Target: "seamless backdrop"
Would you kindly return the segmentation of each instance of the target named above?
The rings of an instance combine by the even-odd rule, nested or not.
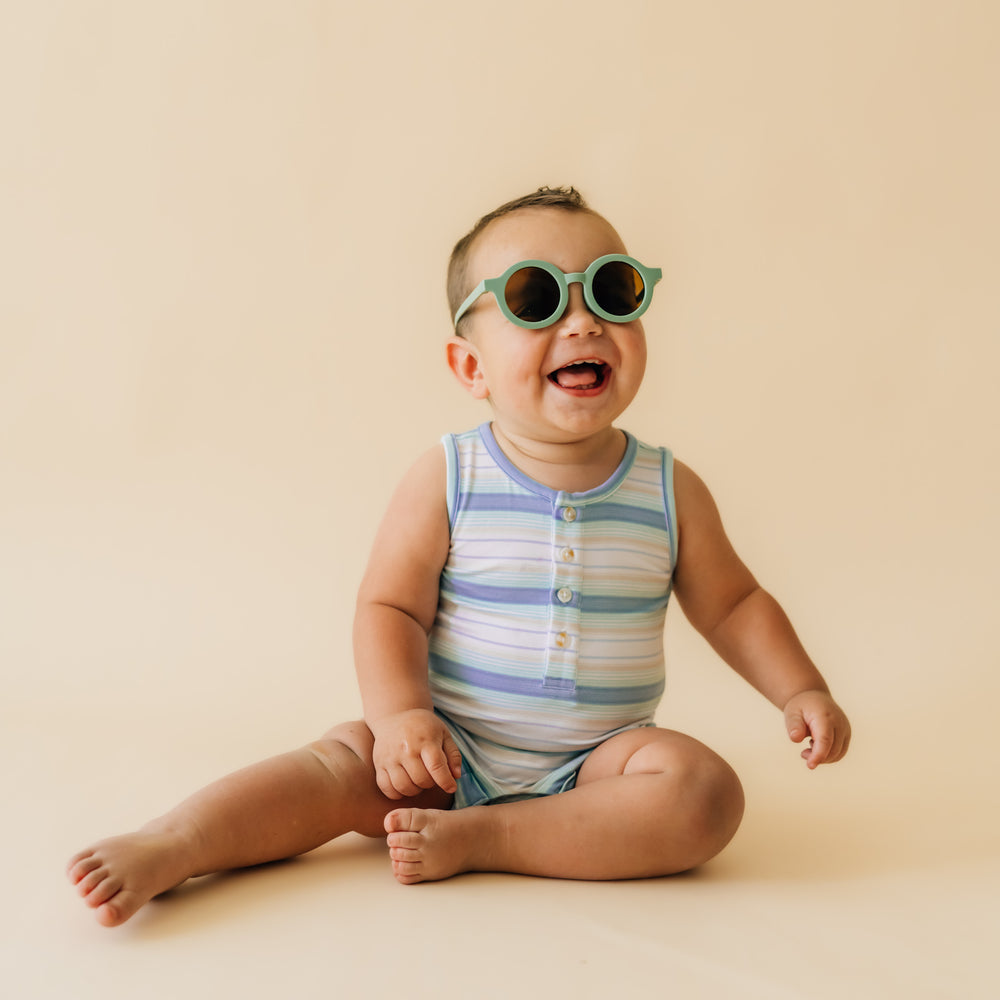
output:
[[[209,996],[217,992],[373,995],[394,979],[382,950],[393,950],[418,995],[601,995],[614,985],[673,986],[682,996],[995,996],[990,917],[1000,882],[992,715],[1000,693],[995,621],[1000,487],[996,374],[1000,363],[997,6],[985,2],[621,2],[393,3],[42,1],[3,5],[0,59],[0,731],[10,903],[0,921],[0,974],[19,997]],[[478,875],[412,891],[394,885],[379,845],[354,839],[293,864],[188,886],[112,934],[97,929],[61,879],[64,859],[91,839],[135,825],[221,772],[313,738],[332,722],[360,713],[349,652],[353,596],[381,510],[399,473],[442,434],[487,419],[446,373],[444,267],[452,244],[487,209],[542,184],[576,184],[642,260],[665,271],[645,323],[651,350],[646,385],[622,424],[649,442],[667,444],[710,483],[738,550],[786,608],[856,725],[855,747],[843,764],[806,775],[777,712],[722,667],[674,609],[668,624],[668,688],[659,719],[711,743],[742,773],[750,800],[744,831],[706,872],[674,880],[603,887]],[[493,954],[518,956],[496,972]]]

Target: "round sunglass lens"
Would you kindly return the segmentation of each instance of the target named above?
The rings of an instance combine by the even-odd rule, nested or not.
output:
[[[555,314],[560,302],[560,288],[554,277],[549,273],[541,268],[530,266],[519,269],[509,277],[505,285],[504,296],[507,307],[514,316],[523,321],[533,323],[548,320]]]
[[[598,305],[609,314],[615,316],[627,316],[639,309],[644,299],[646,289],[641,274],[631,265],[624,261],[612,261],[602,265],[594,276],[592,287],[594,298]]]

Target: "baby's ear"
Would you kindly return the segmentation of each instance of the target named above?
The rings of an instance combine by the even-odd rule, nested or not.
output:
[[[489,391],[484,373],[474,346],[471,342],[463,338],[453,337],[447,342],[447,355],[449,367],[461,385],[476,399],[486,399],[489,395]]]

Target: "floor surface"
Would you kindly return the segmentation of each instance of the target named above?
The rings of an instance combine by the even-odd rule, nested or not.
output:
[[[263,755],[278,749],[279,731],[251,735],[233,719],[231,731],[199,732],[160,712],[143,724],[99,717],[95,709],[75,722],[53,712],[56,733],[39,739],[37,727],[13,720],[2,732],[8,809],[6,905],[0,924],[0,978],[17,998],[248,997],[382,997],[401,987],[414,997],[597,997],[627,989],[664,989],[684,998],[997,997],[996,904],[1000,891],[997,803],[977,791],[980,766],[958,767],[933,803],[926,790],[943,770],[929,758],[900,767],[892,738],[873,735],[864,718],[851,755],[839,767],[808,774],[785,744],[759,742],[729,754],[743,774],[749,802],[745,824],[727,851],[700,871],[672,878],[601,885],[480,873],[408,888],[394,883],[383,843],[352,836],[294,861],[192,882],[152,903],[122,929],[99,928],[63,877],[64,859],[90,838],[128,827],[221,770],[227,770],[256,745]],[[242,704],[238,713],[249,719],[256,706]]]

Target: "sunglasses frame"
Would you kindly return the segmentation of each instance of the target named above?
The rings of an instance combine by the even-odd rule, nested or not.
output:
[[[480,281],[456,312],[454,320],[455,325],[484,293],[492,293],[502,313],[509,322],[526,329],[540,329],[553,324],[565,313],[569,298],[569,284],[582,283],[585,302],[592,313],[609,322],[624,323],[635,320],[645,312],[651,302],[653,287],[662,277],[661,268],[648,268],[633,257],[623,254],[606,254],[594,260],[584,272],[566,273],[547,261],[532,259],[521,261],[512,265],[499,276]],[[553,277],[560,291],[559,303],[551,316],[541,321],[525,321],[515,315],[507,305],[504,293],[508,281],[517,271],[529,267],[539,268]],[[627,315],[614,315],[601,308],[593,296],[593,279],[602,266],[611,262],[623,262],[634,268],[643,280],[645,293],[642,301],[637,309]]]

